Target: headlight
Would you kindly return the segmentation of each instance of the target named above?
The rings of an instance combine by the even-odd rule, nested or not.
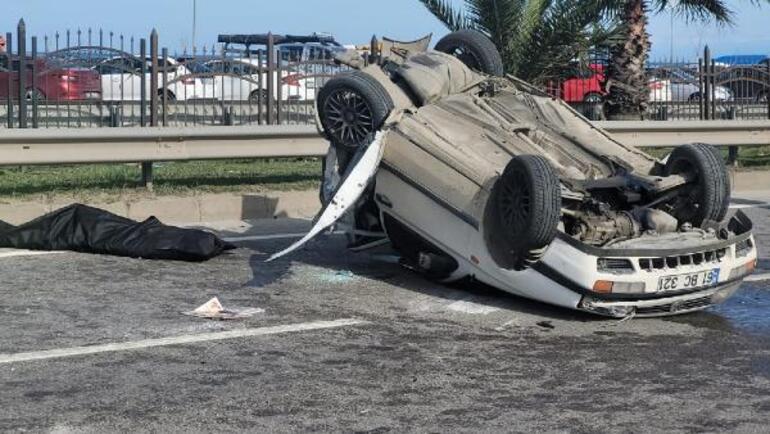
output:
[[[735,254],[736,258],[746,257],[752,252],[753,248],[753,241],[749,238],[745,240],[735,244]]]
[[[617,274],[631,274],[635,272],[631,261],[627,259],[611,258],[599,258],[597,261],[597,271],[604,273]]]

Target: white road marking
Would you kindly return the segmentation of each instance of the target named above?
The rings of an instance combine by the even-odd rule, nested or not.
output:
[[[224,241],[229,242],[255,241],[281,239],[300,238],[306,235],[306,231],[302,233],[285,233],[279,234],[259,235],[236,237],[223,238]],[[331,235],[336,235],[343,234],[346,232],[340,231],[336,231],[331,233]]]
[[[750,275],[744,279],[746,280],[744,281],[752,282],[768,280],[770,280],[770,273],[759,273],[761,274],[756,274]]]
[[[127,351],[158,347],[205,342],[247,337],[264,336],[284,333],[334,328],[357,325],[367,324],[367,321],[352,319],[340,319],[331,321],[323,321],[256,328],[171,337],[142,340],[138,341],[66,348],[10,354],[0,354],[0,364],[70,357],[110,352]]]
[[[42,251],[20,250],[10,250],[6,251],[0,251],[0,258],[14,257],[27,256],[32,256],[52,254],[59,254],[65,252],[57,251]]]

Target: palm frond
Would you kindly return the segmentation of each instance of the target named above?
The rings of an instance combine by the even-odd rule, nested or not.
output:
[[[419,0],[431,13],[452,31],[460,30],[467,27],[467,21],[462,10],[459,10],[452,6],[451,1],[447,0]]]
[[[689,20],[706,21],[714,20],[719,23],[728,24],[733,22],[734,13],[725,1],[719,0],[679,0],[675,2],[668,0],[660,0],[656,1],[659,11],[667,7],[672,9],[676,13],[684,17]]]

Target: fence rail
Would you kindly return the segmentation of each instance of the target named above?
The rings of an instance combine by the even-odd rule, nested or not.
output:
[[[325,154],[328,144],[313,126],[297,125],[263,126],[181,128],[177,127],[153,128],[108,128],[76,129],[56,131],[41,129],[11,130],[0,136],[0,165],[19,165],[140,162],[239,158],[302,157],[317,157]],[[621,142],[642,147],[662,147],[691,142],[707,142],[717,145],[732,146],[739,145],[758,146],[770,144],[770,121],[733,121],[729,122],[675,121],[664,123],[639,122],[601,122],[596,125],[606,130]]]

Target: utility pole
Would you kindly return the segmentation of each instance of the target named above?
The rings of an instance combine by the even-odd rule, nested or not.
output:
[[[196,40],[197,18],[197,0],[193,0],[193,9],[192,32],[192,50],[193,54],[195,53],[196,49]]]

